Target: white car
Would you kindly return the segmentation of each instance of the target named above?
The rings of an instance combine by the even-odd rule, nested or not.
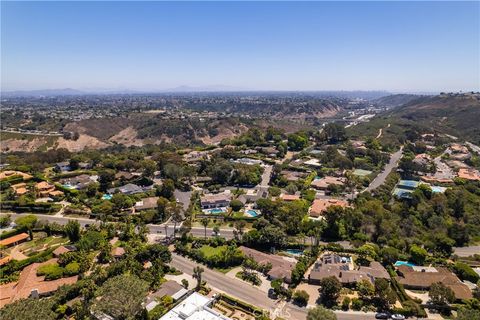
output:
[[[400,314],[393,314],[391,317],[392,320],[404,320],[406,319],[405,316],[404,316]]]

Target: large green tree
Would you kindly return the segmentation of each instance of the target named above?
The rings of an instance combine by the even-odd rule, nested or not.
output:
[[[97,293],[98,298],[95,303],[92,309],[97,312],[101,312],[111,316],[116,319],[132,319],[139,315],[142,310],[142,303],[148,292],[148,284],[134,275],[122,274],[108,279],[100,288]]]
[[[307,320],[337,320],[337,316],[332,311],[325,308],[321,306],[316,306],[316,307],[309,310],[307,316]]]
[[[340,282],[335,276],[330,276],[332,277],[327,277],[320,280],[320,287],[319,291],[321,296],[322,302],[327,305],[334,305],[336,302],[336,300],[339,296],[342,286]]]
[[[65,226],[64,229],[66,234],[70,241],[70,242],[74,243],[78,241],[80,238],[80,225],[78,221],[74,220],[69,220]]]

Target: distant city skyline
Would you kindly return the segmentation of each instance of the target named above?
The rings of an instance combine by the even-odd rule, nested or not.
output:
[[[480,2],[196,2],[3,2],[1,8],[1,91],[73,88],[84,91],[119,91],[126,90],[156,92],[183,87],[230,91],[291,91],[380,90],[402,92],[479,91],[480,84]]]

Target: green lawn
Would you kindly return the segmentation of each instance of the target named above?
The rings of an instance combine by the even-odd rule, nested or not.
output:
[[[204,245],[199,249],[207,259],[210,258],[215,255],[219,255],[223,253],[227,247],[227,246],[212,247],[207,245]]]

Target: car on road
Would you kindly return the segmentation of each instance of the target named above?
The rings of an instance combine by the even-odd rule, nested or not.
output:
[[[406,318],[406,317],[400,314],[393,314],[391,317],[392,320],[405,320]]]
[[[220,236],[220,232],[218,232],[212,231],[211,236]]]
[[[383,312],[381,313],[376,313],[375,315],[375,319],[388,319],[390,318],[390,314],[388,313]]]

